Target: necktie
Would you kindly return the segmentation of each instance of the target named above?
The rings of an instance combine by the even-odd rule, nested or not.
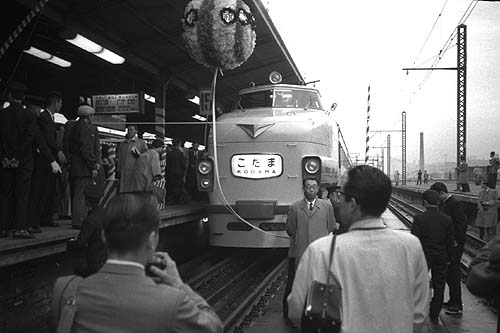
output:
[[[309,204],[309,210],[313,210],[313,204],[311,201]]]

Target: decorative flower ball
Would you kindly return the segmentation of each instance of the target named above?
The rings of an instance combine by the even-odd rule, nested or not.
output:
[[[192,0],[187,5],[182,21],[183,35],[188,53],[197,62],[210,68],[233,69],[243,64],[253,52],[256,38],[254,18],[248,6],[241,0]]]

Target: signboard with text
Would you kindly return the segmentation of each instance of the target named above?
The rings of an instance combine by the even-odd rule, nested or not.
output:
[[[211,115],[211,90],[209,89],[200,89],[199,99],[200,115],[206,117]]]
[[[141,93],[128,93],[126,94],[117,94],[95,95],[92,96],[92,103],[96,114],[123,114],[140,113],[144,113],[144,95]]]

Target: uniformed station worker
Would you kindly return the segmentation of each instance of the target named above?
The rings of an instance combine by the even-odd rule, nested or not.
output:
[[[70,167],[70,177],[72,196],[72,227],[78,230],[81,226],[83,221],[87,215],[87,208],[85,203],[84,190],[87,185],[91,183],[92,179],[96,179],[100,168],[100,148],[99,137],[97,127],[92,124],[91,120],[95,111],[90,105],[82,105],[78,107],[77,114],[79,118],[73,126],[69,135]]]

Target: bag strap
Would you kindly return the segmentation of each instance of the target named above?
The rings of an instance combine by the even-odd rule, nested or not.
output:
[[[70,333],[76,313],[77,306],[76,301],[76,296],[79,285],[82,280],[82,278],[76,275],[72,275],[66,277],[60,278],[56,283],[54,290],[54,298],[53,302],[54,310],[55,323],[57,323],[57,333]]]
[[[327,285],[331,284],[330,283],[330,272],[333,259],[335,244],[336,240],[336,236],[334,235],[333,234],[332,238],[330,251],[329,262],[327,273]]]

